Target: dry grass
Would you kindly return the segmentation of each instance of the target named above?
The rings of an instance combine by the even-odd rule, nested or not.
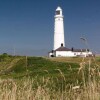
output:
[[[38,80],[38,76],[33,79],[28,78],[24,78],[20,80],[8,79],[0,79],[0,100],[100,100],[100,66],[96,64],[94,66],[90,66],[92,65],[92,60],[90,59],[86,60],[82,59],[81,58],[80,67],[78,70],[77,74],[82,75],[82,79],[80,83],[76,79],[76,83],[70,84],[66,84],[66,80],[65,76],[61,70],[59,69],[54,69],[59,72],[59,73],[63,79],[64,80],[59,80],[57,77],[55,80],[51,77],[43,77],[39,79]],[[47,73],[50,73],[46,70],[43,70]],[[61,86],[59,85],[59,81],[61,81]],[[72,58],[68,58],[66,59],[70,59]],[[70,68],[72,71],[71,67],[70,65]],[[84,70],[88,69],[87,70],[87,71]],[[58,57],[57,59],[59,59]]]
[[[99,84],[95,82],[88,83],[90,84],[85,87],[75,86],[70,86],[70,88],[68,89],[66,84],[66,88],[62,91],[60,89],[56,90],[52,87],[54,86],[48,87],[48,84],[54,83],[52,82],[48,79],[45,79],[41,81],[45,84],[42,85],[37,82],[38,87],[37,85],[36,89],[33,84],[34,84],[35,81],[33,80],[28,79],[23,81],[22,80],[22,84],[19,84],[13,80],[9,79],[7,80],[0,80],[0,100],[100,100],[100,84]]]

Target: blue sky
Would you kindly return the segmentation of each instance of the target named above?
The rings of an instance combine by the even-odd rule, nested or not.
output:
[[[2,53],[6,52],[10,54],[14,54],[14,49],[16,54],[24,55],[39,56],[43,56],[47,55],[48,51],[52,50],[53,48],[53,44],[54,24],[54,19],[55,9],[60,5],[63,10],[64,19],[65,33],[65,37],[66,47],[71,48],[71,47],[78,48],[86,48],[86,46],[80,39],[80,37],[83,37],[87,39],[89,47],[93,52],[100,53],[100,48],[99,44],[100,38],[100,0],[0,0],[0,53]]]

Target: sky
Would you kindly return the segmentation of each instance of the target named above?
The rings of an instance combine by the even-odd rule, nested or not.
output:
[[[63,9],[64,20],[65,42],[67,48],[71,48],[72,47],[81,49],[82,48],[89,48],[92,52],[96,53],[100,53],[100,48],[99,44],[100,38],[100,0],[0,0],[0,54],[4,53],[20,55],[39,56],[46,56],[50,50],[51,51],[53,48],[54,26],[54,17],[56,8],[59,6]],[[80,38],[80,37],[84,37],[87,41],[87,46]]]

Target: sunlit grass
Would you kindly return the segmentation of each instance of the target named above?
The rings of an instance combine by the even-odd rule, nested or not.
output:
[[[65,63],[64,63],[57,61],[55,63],[54,59],[60,60],[60,58],[54,58],[53,57],[53,61],[50,61],[40,57],[41,58],[35,57],[29,57],[27,60],[27,67],[26,65],[26,61],[25,57],[20,57],[22,58],[15,63],[17,64],[13,64],[12,67],[7,74],[1,74],[0,85],[0,100],[100,100],[100,67],[99,62],[100,64],[99,58],[61,58],[62,59],[64,60],[65,59]],[[70,59],[70,62],[69,60],[67,59]]]

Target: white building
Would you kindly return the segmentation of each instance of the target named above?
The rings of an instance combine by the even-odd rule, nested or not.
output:
[[[62,46],[55,50],[53,50],[50,52],[49,53],[49,57],[83,57],[92,56],[92,52],[90,51],[88,50],[90,49],[78,49],[70,48],[72,49],[67,48],[62,45]]]
[[[91,53],[88,49],[76,49],[72,48],[70,49],[65,47],[64,32],[64,28],[63,17],[62,10],[59,6],[56,10],[55,14],[55,18],[54,33],[54,46],[53,50],[49,52],[49,57],[74,57],[78,56],[85,57],[92,55],[92,51]]]

